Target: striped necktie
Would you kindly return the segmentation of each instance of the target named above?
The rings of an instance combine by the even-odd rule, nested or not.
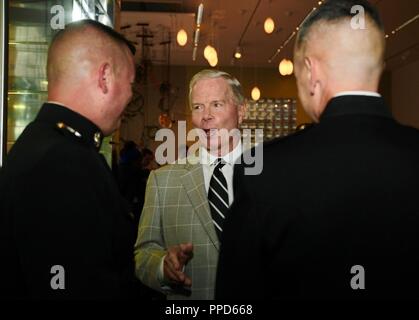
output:
[[[226,180],[221,170],[225,163],[220,158],[215,161],[216,166],[214,170],[210,181],[210,185],[208,195],[209,204],[214,225],[219,239],[220,239],[225,218],[229,209],[229,203],[228,188]]]

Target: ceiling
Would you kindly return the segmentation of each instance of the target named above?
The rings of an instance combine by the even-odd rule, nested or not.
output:
[[[121,25],[123,33],[131,40],[136,42],[138,51],[136,56],[138,60],[145,57],[155,64],[168,64],[169,60],[171,65],[209,65],[203,56],[203,49],[210,42],[218,52],[219,67],[235,65],[247,67],[276,67],[283,58],[291,58],[294,38],[276,55],[277,50],[288,39],[311,10],[318,5],[318,0],[202,0],[122,0]],[[419,14],[419,0],[369,0],[378,7],[388,34],[386,60],[387,68],[391,70],[410,63],[419,59],[419,18],[393,35],[391,32]],[[205,5],[196,60],[192,59],[193,46],[192,41],[195,25],[195,16],[198,6],[201,2]],[[176,44],[176,32],[183,27],[188,35],[188,43],[183,48]],[[269,35],[263,31],[263,22],[269,15],[275,22],[275,31]],[[243,57],[237,61],[232,57],[240,41]]]

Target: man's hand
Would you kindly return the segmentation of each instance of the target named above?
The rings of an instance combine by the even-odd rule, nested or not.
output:
[[[164,259],[164,273],[165,279],[173,283],[191,287],[192,283],[191,279],[184,274],[183,268],[186,264],[193,256],[193,247],[192,243],[183,243],[178,245],[172,246],[168,248],[167,253]]]

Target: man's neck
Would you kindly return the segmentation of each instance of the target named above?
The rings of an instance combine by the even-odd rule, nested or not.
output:
[[[240,140],[234,141],[234,138],[233,141],[230,141],[228,148],[221,146],[218,147],[218,149],[206,148],[207,152],[216,157],[223,157],[234,151],[233,150],[239,145]]]
[[[208,150],[207,148],[201,147],[202,152],[201,153],[200,158],[201,156],[201,163],[204,164],[211,164],[217,158],[222,158],[228,163],[233,164],[241,154],[242,152],[241,141],[239,140],[235,143],[231,143],[229,148],[226,150]],[[223,151],[225,152],[220,152]]]

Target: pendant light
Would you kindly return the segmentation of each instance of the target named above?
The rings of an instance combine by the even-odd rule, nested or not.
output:
[[[180,29],[177,34],[177,42],[179,46],[185,46],[187,42],[187,34],[185,30],[184,29]]]
[[[252,89],[251,94],[251,96],[254,101],[256,101],[260,99],[261,93],[258,87],[256,86]]]
[[[264,30],[267,34],[271,34],[274,30],[275,26],[275,24],[272,18],[269,17],[265,20],[264,25]]]
[[[287,59],[284,59],[280,62],[279,66],[279,70],[280,74],[284,76],[289,75],[291,75],[293,72],[293,65],[292,61],[291,61]]]

